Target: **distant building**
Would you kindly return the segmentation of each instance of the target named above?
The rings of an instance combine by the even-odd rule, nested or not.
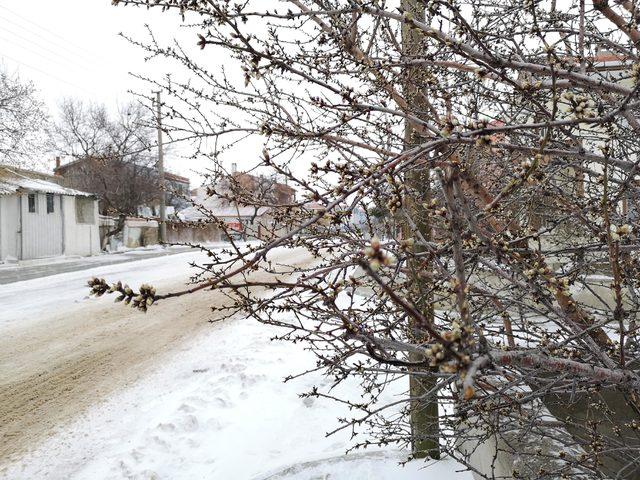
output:
[[[54,182],[54,177],[30,171],[0,165],[0,261],[24,260],[63,255],[78,255],[85,256],[98,254],[100,250],[98,223],[98,201],[94,195],[73,189],[63,187]]]
[[[189,199],[190,195],[190,179],[170,172],[165,172],[166,200],[167,205],[174,208],[175,213],[186,208],[190,205]]]
[[[108,161],[96,158],[83,158],[62,165],[57,158],[54,173],[61,178],[60,183],[67,187],[96,193],[100,201],[100,213],[107,215],[123,214],[151,217],[159,215],[159,206],[160,190],[158,172],[152,166],[118,160]],[[164,190],[169,214],[182,210],[189,205],[190,182],[188,178],[169,172],[165,172]]]
[[[223,179],[214,186],[205,186],[192,190],[192,201],[196,204],[178,213],[178,217],[185,221],[193,222],[210,220],[212,215],[216,219],[223,222],[228,230],[236,235],[248,238],[264,238],[274,235],[286,227],[277,224],[276,218],[278,209],[292,205],[295,200],[295,190],[287,185],[278,181],[272,177],[262,177],[240,172],[234,172],[227,178]]]

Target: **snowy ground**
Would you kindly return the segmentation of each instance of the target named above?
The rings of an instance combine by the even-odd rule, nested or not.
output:
[[[112,307],[110,299],[86,300],[86,275],[100,275],[110,279],[125,278],[133,283],[148,281],[168,288],[185,281],[189,273],[188,262],[199,258],[195,252],[17,283],[0,288],[0,408],[24,389],[22,405],[0,411],[0,432],[7,419],[19,426],[15,416],[26,415],[47,428],[24,422],[24,430],[34,430],[31,452],[0,466],[0,478],[11,480],[34,479],[81,479],[342,480],[472,479],[470,473],[455,473],[461,468],[448,460],[429,466],[419,461],[400,468],[403,452],[388,451],[342,456],[350,444],[347,433],[326,438],[324,433],[336,426],[336,418],[347,413],[330,401],[301,399],[298,394],[326,381],[318,373],[284,384],[281,379],[314,363],[302,346],[269,341],[275,331],[243,318],[211,325],[206,323],[209,305],[216,299],[209,294],[181,303],[165,304],[164,312],[143,316],[121,306]],[[16,430],[1,441],[16,442],[23,430]],[[49,421],[61,410],[76,414]],[[280,254],[289,261],[293,257],[290,251]],[[21,408],[35,402],[33,411]],[[67,377],[55,374],[63,369]]]
[[[346,413],[329,401],[301,399],[297,395],[312,385],[324,382],[318,375],[283,384],[283,376],[312,364],[313,360],[300,346],[268,341],[274,331],[246,319],[239,319],[215,325],[136,385],[112,397],[106,404],[92,409],[5,473],[5,478],[72,479],[239,479],[255,480],[280,479],[408,480],[431,478],[441,480],[471,479],[470,473],[457,473],[454,462],[443,461],[424,470],[425,463],[415,462],[403,468],[397,464],[403,458],[401,453],[386,452],[363,456],[342,457],[349,443],[347,433],[325,439],[324,432],[334,425],[336,416]],[[327,463],[316,461],[325,458],[333,459]]]

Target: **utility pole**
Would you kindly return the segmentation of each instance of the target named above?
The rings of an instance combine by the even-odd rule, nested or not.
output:
[[[156,95],[157,132],[158,138],[158,157],[157,166],[160,188],[160,212],[159,239],[161,244],[166,244],[166,204],[165,181],[164,167],[163,148],[162,129],[161,106],[161,92],[157,90]]]
[[[440,433],[437,395],[430,393],[437,389],[437,377],[427,377],[419,375],[410,375],[410,417],[412,452],[415,458],[430,457],[434,459],[440,459],[439,437]],[[431,239],[431,224],[428,210],[423,206],[431,202],[431,173],[427,159],[420,159],[411,171],[406,174],[404,182],[412,192],[412,198],[408,198],[405,202],[410,215],[414,220],[419,233],[427,240]],[[427,110],[425,71],[423,66],[406,66],[404,74],[404,96],[408,103],[414,110],[413,115],[424,115]],[[412,287],[412,295],[418,300],[416,303],[427,322],[433,322],[434,316],[430,287],[419,273],[429,265],[419,260],[409,262]],[[422,34],[405,23],[402,29],[402,39],[403,55],[406,60],[424,55],[424,38]],[[422,0],[401,0],[402,9],[417,20],[425,21],[425,6]],[[422,325],[412,320],[409,325],[409,334],[418,344],[429,340],[427,332],[429,325]],[[422,142],[422,135],[407,121],[405,125],[405,148],[409,149]],[[403,236],[407,238],[416,234],[406,220],[403,229]],[[411,354],[410,359],[416,362],[423,361],[424,357]],[[422,253],[418,246],[415,253]]]

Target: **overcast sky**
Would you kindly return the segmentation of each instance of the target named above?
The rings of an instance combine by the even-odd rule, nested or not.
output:
[[[147,64],[141,51],[117,35],[121,32],[143,39],[145,32],[145,24],[149,24],[160,39],[166,41],[176,37],[182,40],[182,44],[196,53],[198,49],[193,31],[180,32],[180,17],[174,12],[164,14],[156,9],[148,10],[141,8],[111,6],[111,0],[32,0],[26,1],[0,0],[0,61],[10,72],[18,72],[21,77],[33,81],[53,115],[61,98],[74,97],[106,104],[110,109],[132,98],[127,90],[144,91],[150,88],[130,77],[129,72],[143,73],[160,76],[166,73],[167,64]],[[201,170],[207,165],[183,162],[175,150],[167,160],[168,168],[174,172],[189,176],[196,182],[198,177],[192,171]],[[215,68],[216,59],[211,59],[211,68]]]

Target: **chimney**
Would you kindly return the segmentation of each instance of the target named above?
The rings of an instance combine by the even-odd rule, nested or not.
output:
[[[233,174],[237,173],[237,163],[232,163],[231,168],[232,175]]]
[[[60,156],[56,156],[55,159],[55,170],[59,169],[61,165],[61,161]]]

